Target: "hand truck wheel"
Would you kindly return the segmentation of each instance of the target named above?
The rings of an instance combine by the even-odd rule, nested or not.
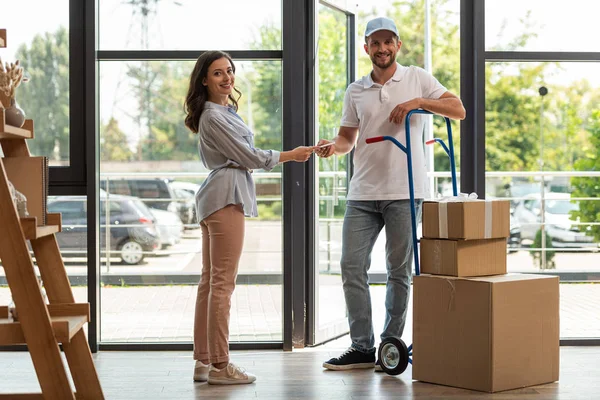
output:
[[[379,347],[378,354],[378,358],[383,371],[390,375],[398,375],[405,371],[409,362],[409,352],[407,346],[401,339],[394,338],[390,338],[382,341]]]

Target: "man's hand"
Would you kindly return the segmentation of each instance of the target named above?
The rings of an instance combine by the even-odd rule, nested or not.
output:
[[[315,147],[315,152],[319,157],[323,158],[327,158],[331,156],[335,153],[336,148],[335,147],[335,142],[330,140],[320,139]]]
[[[403,103],[397,105],[392,111],[389,116],[388,121],[392,123],[398,124],[402,123],[404,119],[408,112],[412,110],[421,108],[421,98],[416,98]]]

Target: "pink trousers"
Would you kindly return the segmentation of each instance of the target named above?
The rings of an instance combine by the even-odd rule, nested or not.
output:
[[[235,286],[239,263],[242,252],[245,228],[245,218],[240,205],[230,205],[206,217],[200,224],[202,232],[202,272],[197,294],[194,325],[194,359],[203,362],[204,364],[225,362],[229,362],[229,326],[231,303],[231,299]]]

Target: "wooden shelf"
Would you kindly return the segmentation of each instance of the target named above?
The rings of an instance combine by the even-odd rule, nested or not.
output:
[[[47,306],[51,317],[52,326],[56,340],[60,343],[69,343],[73,337],[90,319],[89,308],[89,303],[75,303],[71,304],[51,304]],[[26,344],[25,338],[22,331],[20,322],[14,322],[5,318],[0,318],[0,345]]]
[[[48,224],[49,225],[37,226],[37,217],[26,217],[24,218],[20,218],[21,225],[26,239],[30,240],[34,240],[52,234],[57,233],[61,231],[61,224],[52,225]]]
[[[5,109],[0,107],[0,139],[34,139],[33,124],[33,120],[29,119],[25,121],[23,127],[19,128],[9,125],[5,123]]]
[[[43,194],[41,211],[37,209],[30,218],[20,218],[9,190],[9,178],[16,187],[28,188],[40,186],[44,194],[47,189],[46,185],[47,158],[22,161],[28,165],[33,163],[36,168],[22,167],[15,158],[31,157],[27,139],[34,139],[34,121],[28,118],[20,128],[6,124],[6,107],[10,100],[4,93],[0,93],[0,148],[3,154],[0,163],[0,249],[2,265],[18,312],[19,322],[9,319],[8,306],[0,306],[0,346],[25,344],[31,356],[42,393],[0,394],[0,399],[73,399],[80,398],[104,400],[104,396],[83,327],[90,319],[89,303],[76,303],[55,234],[62,230],[61,214],[46,212]],[[33,251],[44,287],[51,304],[45,304],[30,251]],[[0,47],[6,47],[6,29],[0,29]],[[64,352],[71,376],[68,376],[60,350]],[[11,158],[13,163],[7,172],[6,163]],[[57,344],[63,343],[62,350]],[[37,196],[28,198],[38,200]],[[38,221],[44,225],[38,226]]]

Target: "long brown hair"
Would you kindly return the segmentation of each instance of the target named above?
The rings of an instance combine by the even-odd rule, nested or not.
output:
[[[204,109],[205,104],[208,98],[208,93],[207,89],[203,84],[204,79],[207,77],[209,66],[215,61],[222,58],[227,58],[231,65],[234,75],[236,69],[231,57],[228,53],[220,51],[207,51],[198,57],[196,64],[190,76],[190,80],[188,92],[184,104],[184,110],[186,114],[185,121],[185,125],[194,133],[198,133],[200,117]],[[237,99],[230,94],[229,99],[237,112],[238,106],[238,101],[241,96],[241,92],[234,86],[234,90],[238,95]]]

